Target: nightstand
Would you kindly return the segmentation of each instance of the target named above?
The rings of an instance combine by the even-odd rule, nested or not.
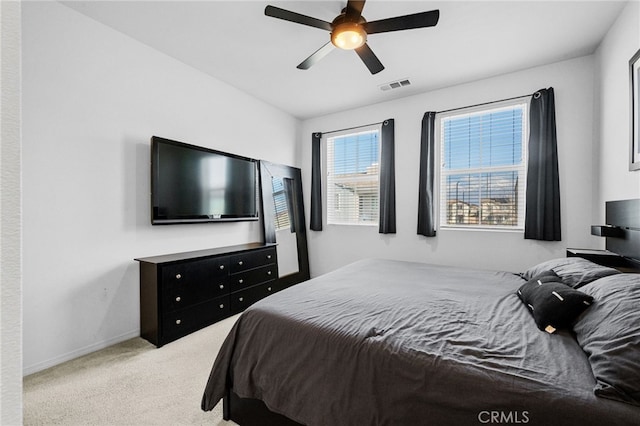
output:
[[[566,251],[566,257],[580,257],[588,260],[600,265],[613,268],[625,273],[640,273],[640,263],[633,261],[618,254],[607,250],[585,249],[568,248]]]

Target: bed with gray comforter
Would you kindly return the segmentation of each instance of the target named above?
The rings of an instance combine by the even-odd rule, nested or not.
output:
[[[541,425],[631,425],[640,423],[640,359],[613,359],[603,363],[598,340],[616,333],[610,330],[576,332],[590,311],[611,317],[601,306],[608,296],[599,293],[603,286],[593,285],[613,277],[601,278],[583,287],[588,294],[598,294],[593,305],[582,314],[573,329],[556,331],[553,335],[540,330],[516,293],[526,280],[520,274],[449,267],[399,261],[377,259],[360,261],[282,291],[251,306],[239,317],[216,358],[202,400],[202,410],[211,410],[231,388],[240,397],[262,400],[270,410],[304,425],[471,425],[503,423]],[[640,276],[624,281],[623,289],[633,288],[631,306],[640,307]],[[640,350],[640,341],[633,338],[634,329],[624,331],[627,349]],[[618,371],[609,380],[607,368],[621,362],[628,370]],[[625,358],[640,356],[640,352],[624,353]],[[616,374],[631,383],[606,383],[620,379]],[[593,364],[599,362],[604,366],[602,375]],[[595,390],[605,388],[613,392],[613,396]],[[590,323],[603,323],[597,316]],[[614,309],[614,301],[604,307]],[[628,327],[625,323],[612,327]]]

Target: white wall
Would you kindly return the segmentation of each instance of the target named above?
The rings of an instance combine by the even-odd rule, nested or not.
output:
[[[595,54],[596,74],[596,122],[600,124],[596,129],[596,141],[594,154],[599,162],[598,184],[596,193],[594,209],[598,215],[597,222],[604,223],[604,205],[605,201],[640,198],[640,171],[628,171],[629,153],[629,119],[630,115],[629,94],[629,61],[640,48],[640,3],[636,1],[629,2],[607,34]]]
[[[565,256],[565,247],[591,247],[598,243],[589,234],[589,227],[592,223],[591,203],[594,172],[597,168],[592,156],[593,132],[593,56],[588,56],[397,100],[303,121],[302,132],[305,139],[300,163],[303,167],[304,188],[310,188],[311,133],[331,131],[381,121],[387,118],[395,118],[396,191],[397,235],[379,235],[377,227],[325,226],[322,232],[310,231],[308,235],[312,276],[320,274],[360,258],[371,257],[402,259],[452,265],[518,271],[546,259]],[[554,87],[555,91],[563,236],[561,242],[543,242],[524,240],[522,233],[504,232],[439,230],[435,239],[416,235],[417,219],[420,129],[423,113],[427,111],[439,111],[527,94],[546,87]],[[305,203],[308,213],[310,204],[309,191],[305,191]]]
[[[0,148],[0,262],[2,266],[0,270],[0,425],[17,425],[22,423],[22,302],[21,298],[22,270],[21,258],[22,248],[21,187],[21,146],[20,133],[21,115],[20,100],[21,12],[20,1],[6,2],[0,2],[0,138],[2,142]]]
[[[261,240],[259,222],[162,226],[149,225],[149,140],[152,134],[279,163],[295,165],[295,140],[300,123],[291,116],[55,2],[23,3],[23,96],[24,320],[24,373],[30,373],[139,334],[139,271],[136,257],[231,245]]]

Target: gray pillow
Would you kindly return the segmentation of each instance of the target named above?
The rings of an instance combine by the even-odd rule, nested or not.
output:
[[[615,269],[599,265],[585,259],[578,257],[569,257],[565,258],[558,258],[543,262],[526,270],[522,275],[527,281],[543,272],[549,270],[555,272],[562,280],[562,282],[576,289],[600,278],[621,273]]]
[[[574,331],[578,342],[587,355],[597,383],[593,392],[598,396],[640,406],[640,274],[619,274],[597,280],[581,288],[582,292],[593,296],[594,301],[591,307],[582,314],[574,324]]]

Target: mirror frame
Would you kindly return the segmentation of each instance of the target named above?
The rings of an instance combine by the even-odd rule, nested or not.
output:
[[[271,180],[274,176],[292,179],[294,188],[294,210],[293,214],[297,245],[298,263],[298,272],[277,278],[282,286],[290,286],[310,279],[310,275],[308,253],[305,218],[303,201],[301,169],[293,167],[269,162],[265,160],[260,160],[260,188],[263,225],[263,239],[265,243],[277,243],[276,239],[275,220],[274,214],[275,210]]]

